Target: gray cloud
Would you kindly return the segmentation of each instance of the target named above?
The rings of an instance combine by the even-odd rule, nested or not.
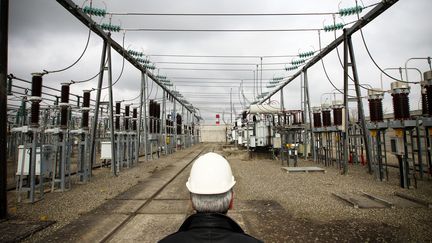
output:
[[[77,20],[55,1],[49,0],[13,0],[10,4],[9,72],[30,80],[30,73],[50,69],[61,68],[70,64],[81,54],[87,37],[87,28]],[[273,55],[294,54],[312,49],[318,50],[318,36],[316,32],[259,32],[237,33],[189,32],[127,32],[125,46],[144,51],[149,54],[241,55]],[[432,8],[432,2],[428,0],[406,1],[402,0],[363,29],[367,43],[375,59],[383,68],[403,66],[406,60],[411,57],[424,57],[432,54],[432,36],[428,10]],[[248,0],[236,1],[229,0],[215,1],[189,0],[182,1],[162,0],[135,0],[121,1],[105,0],[108,11],[117,12],[235,13],[242,12],[337,12],[339,0],[306,2],[277,0],[267,1]],[[330,24],[332,20],[331,16],[299,17],[211,17],[122,17],[114,16],[112,22],[127,28],[141,27],[146,28],[207,28],[221,29],[320,28],[325,24]],[[159,72],[170,77],[205,77],[238,79],[233,81],[215,80],[203,80],[199,83],[193,82],[188,83],[177,81],[176,88],[198,107],[202,107],[201,114],[213,124],[216,112],[229,112],[229,87],[214,87],[220,82],[232,82],[223,86],[232,86],[236,111],[240,113],[239,85],[243,78],[245,85],[252,85],[252,81],[245,80],[253,77],[253,71],[241,72],[166,70],[162,68]],[[85,79],[97,73],[99,66],[102,41],[93,33],[88,50],[82,60],[74,67],[64,72],[45,76],[45,83],[58,89],[60,83],[69,80]],[[359,32],[352,37],[361,81],[375,87],[380,85],[380,73],[374,66],[365,50]],[[128,99],[137,96],[140,85],[140,73],[126,62],[122,77],[114,88],[114,96],[116,100]],[[308,71],[312,105],[319,105],[322,99],[323,93],[332,92],[333,88],[326,78],[319,62]],[[284,88],[285,108],[290,109],[300,109],[300,77]],[[343,71],[339,63],[336,53],[332,52],[324,60],[329,75],[338,88],[342,88]],[[215,62],[236,62],[259,63],[259,59],[176,58],[170,57],[151,57],[152,61]],[[256,69],[253,66],[199,65],[180,65],[158,64],[159,67],[216,68],[239,68]],[[282,72],[283,65],[263,67],[266,68],[280,68],[282,71],[264,72],[264,90],[268,79],[274,76],[289,75],[294,72]],[[118,77],[123,59],[113,51],[113,78]],[[88,83],[73,85],[71,91],[80,94],[85,89],[96,87],[96,79]],[[413,85],[411,108],[416,109],[420,95],[418,87]],[[320,33],[324,47],[334,39],[333,33]],[[423,71],[428,70],[427,62],[413,61],[409,66],[417,67]],[[289,62],[292,58],[266,58],[264,62]],[[153,86],[150,98],[161,98],[161,90]],[[245,86],[244,91],[247,98],[252,99],[253,89]],[[354,1],[341,1],[341,7],[353,6]],[[113,38],[121,43],[122,33],[113,33]],[[389,94],[385,99],[386,110],[391,110]],[[384,77],[384,88],[389,89],[391,80]],[[104,4],[100,1],[94,0],[93,5],[103,8]],[[349,22],[356,19],[348,16],[342,21]],[[366,5],[377,2],[372,0],[364,0]],[[82,5],[83,0],[75,0],[78,5]],[[279,93],[271,99],[279,100]],[[410,74],[413,78],[418,79],[415,73]],[[393,75],[398,76],[397,72],[389,71]],[[192,87],[197,83],[200,87]]]

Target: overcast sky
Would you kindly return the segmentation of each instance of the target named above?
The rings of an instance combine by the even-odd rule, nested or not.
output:
[[[88,31],[86,27],[54,0],[12,0],[10,4],[9,55],[9,72],[18,77],[30,80],[33,72],[61,69],[73,63],[81,54],[86,43]],[[150,56],[151,61],[155,62],[159,72],[172,80],[176,88],[201,111],[206,123],[214,124],[216,114],[224,114],[225,121],[229,121],[231,89],[235,110],[239,113],[245,100],[239,95],[240,85],[243,79],[243,91],[247,100],[254,101],[253,71],[260,62],[259,58],[172,57]],[[294,55],[304,51],[319,50],[318,31],[298,32],[137,32],[126,31],[125,36],[125,48],[141,51],[148,55],[168,54],[191,55],[275,56],[280,55]],[[432,56],[432,29],[430,20],[431,0],[401,0],[363,29],[366,41],[373,57],[382,68],[393,68],[403,66],[408,58]],[[292,0],[244,0],[240,1],[226,0],[140,0],[106,1],[93,0],[93,7],[107,8],[108,12],[177,13],[276,13],[337,12],[338,8],[355,6],[355,0],[296,1]],[[208,29],[319,29],[333,21],[332,15],[306,16],[247,16],[202,17],[166,16],[122,16],[114,15],[111,23],[127,28]],[[92,33],[88,49],[80,62],[69,70],[44,76],[44,84],[59,89],[60,83],[89,78],[98,72],[102,45],[101,39]],[[360,81],[373,87],[380,87],[380,73],[367,54],[358,32],[353,37],[354,46]],[[334,98],[327,93],[335,92],[324,74],[322,64],[318,63],[308,71],[312,107]],[[140,72],[126,62],[123,74],[113,90],[115,100],[131,99],[139,94]],[[263,69],[278,69],[263,71],[263,91],[267,91],[268,80],[274,77],[291,75],[297,71],[284,72],[284,64],[267,65],[271,63],[290,63],[293,57],[278,58],[266,57],[263,61]],[[342,90],[343,72],[335,50],[323,59],[330,78],[338,88]],[[290,109],[301,109],[300,81],[299,77],[284,88],[285,108]],[[418,85],[412,85],[410,97],[411,110],[419,108],[420,90]],[[71,85],[72,93],[83,95],[81,90],[96,87],[97,79],[86,83]],[[122,65],[122,58],[113,51],[113,78],[118,79]],[[411,61],[408,66],[418,68],[423,72],[430,69],[426,61]],[[323,48],[334,39],[333,32],[321,32]],[[161,89],[149,84],[150,98],[161,98]],[[235,63],[246,65],[198,64],[171,64],[170,62],[205,63]],[[385,95],[385,111],[392,112],[390,94]],[[337,22],[349,23],[357,18],[353,16],[341,18],[337,15]],[[211,69],[231,69],[230,71],[214,70],[175,70],[166,68]],[[413,70],[409,75],[411,81],[418,81],[421,77]],[[122,44],[123,32],[113,34],[113,39]],[[389,91],[391,79],[384,77],[383,88]],[[365,6],[378,2],[377,0],[363,0]],[[94,17],[95,21],[106,24],[109,20]],[[398,71],[389,70],[390,74],[400,79]],[[276,105],[280,98],[279,94],[272,97]],[[82,7],[83,0],[73,0]],[[104,90],[101,98],[108,99]],[[338,30],[337,37],[343,32]],[[105,78],[104,86],[108,84]]]

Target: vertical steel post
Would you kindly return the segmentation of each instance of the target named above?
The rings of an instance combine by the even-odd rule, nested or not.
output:
[[[163,134],[163,122],[162,124],[163,116],[163,111],[161,112],[162,108],[163,110],[163,104],[161,109],[160,103],[159,105],[159,121],[158,120],[159,124],[158,126],[159,132],[158,139],[158,149],[157,147],[158,154],[158,158],[160,157],[162,145],[164,143],[162,142],[161,141]],[[164,92],[162,92],[162,97],[164,94]]]
[[[348,58],[348,50],[349,52],[348,43],[348,36],[346,32],[346,28],[343,31],[344,40],[343,45],[344,43],[344,95],[345,117],[344,116],[345,123],[345,128],[343,134],[343,138],[344,144],[343,153],[344,157],[343,159],[342,166],[343,174],[347,174],[348,170],[347,164],[348,158],[348,137],[349,119],[349,115],[348,94],[348,65],[349,67]]]
[[[304,72],[304,80],[305,92],[305,96],[306,102],[305,109],[307,108],[307,112],[305,111],[305,122],[308,121],[309,121],[309,136],[311,148],[311,152],[312,158],[315,158],[315,149],[314,138],[314,134],[312,130],[312,113],[310,105],[310,98],[308,80],[307,69],[305,69]],[[307,119],[306,120],[306,115],[309,118]],[[307,151],[306,149],[306,153],[307,155]],[[307,156],[304,157],[307,158]]]
[[[232,120],[233,112],[232,97],[232,88],[230,88],[230,123],[231,125],[233,121]]]
[[[144,87],[144,82],[145,82],[144,78],[144,74],[141,74],[141,79],[140,98],[140,102],[138,118],[137,125],[137,152],[136,150],[137,156],[137,162],[139,162],[139,158],[141,149],[142,130],[143,108]]]
[[[256,85],[255,74],[255,70],[251,70],[253,71],[253,95],[254,99],[253,100],[255,101],[258,94],[257,95],[256,89]]]
[[[377,154],[375,155],[378,161],[378,174],[381,182],[382,181],[384,180],[384,171],[382,153],[382,143],[381,139],[382,133],[381,135],[381,130],[377,130],[376,138],[377,150]]]
[[[404,188],[408,188],[409,190],[410,184],[409,173],[408,154],[407,136],[406,133],[407,132],[404,127],[402,130],[403,132],[403,139],[402,137],[403,145],[403,150],[404,152],[402,156],[401,164],[399,165],[401,169],[401,182],[403,183],[402,187]]]
[[[8,24],[9,4],[9,0],[0,0],[0,151],[2,151],[0,154],[0,219],[4,219],[7,218],[7,148],[7,77],[8,55]]]
[[[423,166],[422,149],[420,134],[420,130],[419,125],[420,127],[419,120],[420,119],[416,119],[416,132],[417,138],[416,136],[417,150],[418,161],[420,177],[422,180],[424,175]],[[414,172],[415,170],[415,165],[414,167]]]
[[[304,102],[305,100],[304,95],[305,91],[304,84],[304,72],[302,72],[302,74],[300,76],[300,97],[301,95],[300,100],[300,109],[304,109]]]
[[[261,93],[263,92],[262,82],[263,72],[263,59],[264,58],[260,57],[261,65],[261,72],[260,79]]]
[[[173,134],[174,132],[173,136],[174,140],[173,138],[174,145],[173,143],[174,147],[174,151],[176,151],[177,147],[177,121],[176,117],[177,115],[176,104],[177,102],[174,98],[173,105],[173,112],[172,116],[173,122]]]
[[[107,48],[108,58],[108,75],[109,105],[109,110],[110,116],[109,121],[111,130],[110,134],[111,148],[111,163],[112,171],[114,175],[117,175],[117,164],[115,146],[115,140],[114,117],[114,113],[113,109],[114,105],[112,90],[112,72],[111,51],[111,46],[108,42]]]
[[[259,79],[259,66],[257,63],[256,68],[256,78],[257,94],[257,96],[259,92],[260,94],[263,92],[260,92]]]
[[[188,124],[188,115],[186,115],[186,120],[185,118],[184,107],[185,106],[181,105],[181,117],[182,121],[180,129],[180,134],[181,144],[182,148],[186,147],[186,136],[187,138],[185,131],[186,133],[186,129],[184,129],[185,125],[187,126]]]
[[[163,134],[163,142],[164,154],[166,155],[168,154],[167,139],[167,127],[166,120],[167,116],[166,111],[166,97],[167,93],[164,89],[163,91],[162,108],[162,119],[161,119]]]
[[[143,147],[144,145],[145,160],[148,161],[148,156],[147,151],[148,153],[147,145],[148,139],[147,120],[147,95],[146,88],[147,76],[145,72],[142,72],[142,78],[143,80],[142,85],[143,91],[142,89],[143,94],[142,105],[143,113],[142,111],[143,117],[143,125],[144,141]]]
[[[101,58],[99,79],[98,80],[98,87],[97,91],[94,115],[93,121],[91,129],[90,140],[91,147],[90,156],[91,161],[90,166],[90,176],[92,173],[93,165],[95,164],[96,156],[96,142],[95,144],[97,129],[98,123],[98,119],[100,104],[101,92],[103,80],[104,71],[106,54],[107,46],[107,41],[104,40]]]
[[[182,135],[184,142],[184,147],[187,147],[187,142],[185,141],[190,141],[189,138],[189,127],[190,123],[189,122],[189,112],[188,110],[184,111],[185,110],[183,104],[182,107],[182,125],[183,131]],[[184,117],[184,116],[186,116],[186,121]]]
[[[66,162],[68,154],[67,151],[68,151],[67,147],[68,145],[67,138],[68,140],[68,135],[66,130],[64,130],[60,132],[59,136],[61,136],[61,149],[60,168],[60,190],[63,192],[66,188]]]
[[[35,202],[35,198],[36,174],[35,176],[36,168],[37,148],[38,136],[37,127],[33,129],[31,133],[32,133],[31,153],[30,164],[30,193],[30,201],[31,203]]]
[[[347,37],[349,52],[351,63],[351,67],[352,69],[355,88],[357,99],[358,118],[359,119],[362,130],[364,143],[365,147],[369,173],[372,173],[372,168],[370,164],[371,159],[372,161],[371,153],[371,149],[369,137],[369,131],[366,127],[366,123],[365,118],[363,104],[361,98],[361,93],[358,74],[356,64],[354,52],[351,36],[345,36]],[[346,76],[348,76],[348,73],[345,73]]]
[[[386,141],[386,130],[384,130],[382,131],[383,145],[384,145],[383,148],[384,156],[385,168],[386,180],[389,181],[388,163],[387,158]]]
[[[245,126],[247,134],[247,148],[248,156],[249,160],[251,158],[250,143],[250,139],[249,126],[249,122],[246,118],[247,123],[246,121],[246,126]]]
[[[429,176],[432,176],[432,163],[431,156],[432,158],[431,151],[431,147],[430,134],[430,130],[429,132],[430,127],[425,127],[425,135],[426,149],[426,153],[428,168],[428,172]]]
[[[280,108],[283,113],[284,110],[284,97],[283,88],[281,88],[280,91]]]

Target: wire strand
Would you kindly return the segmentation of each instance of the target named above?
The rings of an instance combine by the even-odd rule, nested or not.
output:
[[[90,42],[91,32],[92,32],[90,28],[89,28],[87,40],[85,47],[83,51],[77,60],[70,65],[64,68],[56,70],[51,71],[43,70],[45,75],[46,74],[61,72],[65,71],[71,68],[77,64],[82,58],[86,52],[88,48],[89,42]]]
[[[299,55],[297,54],[277,55],[264,55],[260,56],[256,55],[198,55],[180,54],[150,54],[146,56],[153,57],[179,57],[198,58],[262,58],[279,58],[292,57],[296,57]]]
[[[105,87],[101,88],[101,90],[104,90],[111,87],[115,86],[122,76],[123,74],[125,63],[125,57],[126,56],[122,55],[123,56],[122,61],[122,66],[121,71],[118,77],[115,82],[110,85],[109,85]],[[122,48],[124,49],[125,37],[125,33],[123,36]],[[94,88],[93,88],[92,91],[99,90]]]
[[[71,80],[70,82],[71,86],[72,84],[76,84],[88,82],[94,79],[100,75],[104,70],[104,68],[106,65],[108,61],[108,58],[106,58],[106,60],[103,66],[99,71],[98,73],[91,77],[87,79],[81,80]]]
[[[235,65],[242,66],[254,66],[258,64],[254,63],[232,63],[214,62],[176,62],[166,61],[163,61],[159,62],[153,62],[156,64],[171,64],[190,65],[230,65],[237,66]],[[263,65],[283,65],[287,63],[280,62],[278,63],[263,63]]]
[[[119,12],[112,12],[107,14],[115,15],[132,16],[181,16],[204,17],[212,17],[235,16],[289,16],[309,16],[330,15],[335,13],[327,12],[312,12],[306,13],[308,12],[300,13],[156,13],[148,12],[150,13],[136,12],[127,12],[123,13]]]
[[[367,52],[369,57],[374,64],[383,74],[392,79],[399,82],[411,84],[417,84],[420,82],[413,82],[401,80],[395,78],[384,71],[377,63],[371,54],[365,40],[362,29],[360,29],[360,33],[361,35],[362,41]]]
[[[335,47],[337,54],[340,65],[344,71],[345,73],[344,65],[343,65],[339,50],[339,48],[337,45],[336,48]],[[370,89],[366,87],[362,86],[364,85],[359,84],[359,88],[360,87],[364,89],[369,91]],[[354,79],[348,74],[350,73],[346,73],[346,74],[350,80],[354,82]],[[335,40],[337,39],[336,32],[335,30],[334,32],[334,36]],[[335,19],[334,22],[335,24]],[[358,16],[358,13],[357,14]]]
[[[314,28],[309,29],[305,28],[281,29],[173,29],[153,28],[124,28],[121,30],[132,32],[186,32],[304,32],[321,30],[322,29]]]
[[[158,68],[161,70],[172,70],[197,71],[246,71],[250,72],[254,70],[252,69],[233,69],[235,68],[230,69],[216,68],[212,69],[208,68],[173,68],[165,67],[167,68],[161,67]],[[261,69],[264,71],[284,71],[284,68],[278,68],[280,69],[273,68],[275,69]]]
[[[139,98],[141,94],[137,94],[139,95],[134,98],[130,99],[122,100],[122,102],[131,102]]]
[[[323,70],[328,81],[332,86],[332,87],[340,93],[343,94],[343,92],[335,86],[331,79],[330,78],[328,74],[323,60],[325,58],[321,58],[321,62]],[[319,45],[320,51],[322,47],[320,33],[318,33],[319,37]]]
[[[372,56],[366,43],[362,29],[363,28],[360,28],[360,32],[362,40],[363,43],[368,54],[368,55],[376,67],[384,74],[390,78],[396,81],[402,82],[405,83],[413,83],[415,84],[419,82],[410,82],[407,80],[408,81],[399,80],[393,77],[388,74],[382,69],[381,68],[376,62]],[[358,13],[357,14],[357,19],[360,20],[360,17]],[[359,1],[355,0],[356,4],[356,6],[358,6],[358,2]],[[367,6],[368,7],[372,6],[374,4]],[[406,71],[407,73],[407,70]]]

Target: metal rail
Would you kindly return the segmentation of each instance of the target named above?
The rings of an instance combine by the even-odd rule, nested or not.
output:
[[[202,154],[206,151],[210,150],[208,146],[206,146],[196,155],[184,166],[168,181],[161,186],[156,192],[149,197],[144,204],[143,204],[131,214],[130,214],[128,218],[121,223],[120,225],[115,228],[102,239],[101,242],[109,242],[116,233],[117,233],[129,223],[136,215],[140,210],[146,206],[158,196],[167,186],[186,170],[186,168],[190,165]],[[191,152],[187,154],[183,157],[186,157],[192,154],[194,152]],[[214,146],[211,150],[213,152],[214,150]]]
[[[308,62],[304,65],[302,69],[297,72],[283,84],[273,91],[265,98],[259,103],[261,104],[268,100],[280,90],[296,78],[301,75],[301,73],[311,67],[326,56],[328,54],[339,46],[344,40],[344,36],[343,34],[323,49],[315,56]],[[382,0],[382,2],[378,4],[370,11],[366,14],[351,27],[346,30],[346,35],[350,36],[362,28],[373,20],[393,5],[400,0]]]

